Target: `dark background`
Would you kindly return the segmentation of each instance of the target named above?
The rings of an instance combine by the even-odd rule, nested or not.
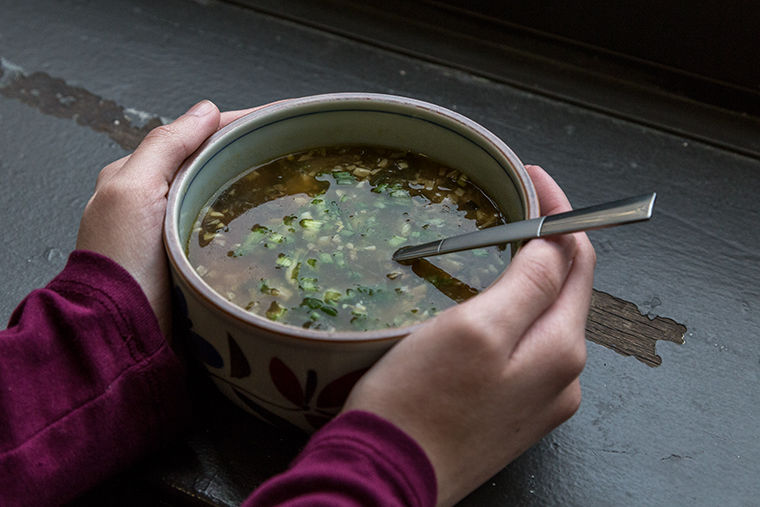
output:
[[[753,0],[707,0],[695,2],[652,0],[625,0],[613,1],[587,0],[571,2],[556,0],[544,0],[532,2],[475,0],[464,2],[460,0],[439,0],[439,4],[466,11],[527,29],[531,29],[565,38],[576,43],[589,45],[663,66],[699,78],[720,82],[726,86],[758,93],[760,89],[760,61],[757,56],[758,32],[760,25],[760,7]],[[743,108],[739,102],[734,107]]]

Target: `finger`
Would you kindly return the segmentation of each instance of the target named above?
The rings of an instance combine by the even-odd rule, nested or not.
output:
[[[175,172],[184,160],[195,151],[206,138],[216,131],[219,125],[220,113],[214,104],[207,99],[198,103],[187,112],[169,124],[160,126],[152,130],[140,144],[120,172],[120,176],[142,180],[146,178],[160,178],[167,182],[171,180]]]
[[[226,111],[221,113],[220,128],[224,127],[233,121],[252,112],[271,105],[280,103],[285,102],[290,99],[284,99],[277,101],[246,109],[231,111]]]
[[[595,261],[595,254],[585,235],[574,235],[578,244],[573,262],[560,294],[551,306],[538,318],[515,348],[512,357],[522,356],[532,358],[525,363],[531,364],[536,361],[542,362],[542,370],[554,372],[553,377],[560,387],[565,382],[578,376],[585,365],[586,357],[585,329],[591,299]]]
[[[534,185],[539,198],[539,202],[542,215],[550,215],[571,210],[570,204],[564,193],[554,180],[541,167],[533,165],[527,165],[525,166]]]
[[[596,257],[593,247],[585,233],[577,233],[566,238],[573,238],[576,244],[575,254],[572,267],[567,280],[568,288],[555,304],[566,310],[564,313],[567,318],[582,318],[584,326],[593,283],[593,273],[596,261]],[[571,210],[571,206],[564,193],[552,178],[540,166],[526,166],[533,181],[541,202],[541,209],[548,214],[558,213]]]
[[[565,322],[567,326],[572,326],[583,334],[590,304],[593,287],[593,280],[596,261],[596,255],[593,247],[585,233],[578,233],[571,235],[576,242],[576,251],[571,268],[562,291],[554,304],[558,310],[553,317],[560,321]]]
[[[488,290],[464,303],[475,319],[486,325],[502,330],[509,339],[505,344],[509,353],[513,350],[526,332],[533,324],[556,300],[564,284],[570,268],[572,259],[575,254],[575,242],[562,238],[557,239],[536,239],[529,242],[517,253],[503,275]]]

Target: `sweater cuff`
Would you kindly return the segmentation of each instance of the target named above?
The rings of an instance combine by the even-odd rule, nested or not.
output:
[[[143,390],[152,403],[153,413],[147,411],[143,416],[148,420],[154,417],[152,436],[154,442],[161,443],[174,436],[189,412],[189,400],[187,395],[185,369],[162,333],[149,301],[138,283],[127,270],[111,259],[101,254],[85,250],[75,250],[70,255],[64,270],[48,284],[47,289],[63,293],[77,293],[98,300],[109,314],[119,331],[132,363],[139,366],[140,377],[132,380],[132,389]]]
[[[70,255],[64,270],[47,285],[50,290],[72,290],[82,293],[87,293],[107,304],[123,335],[130,335],[140,337],[143,350],[149,354],[164,344],[164,337],[160,330],[157,319],[146,296],[137,282],[122,266],[102,254],[85,250],[75,250]]]
[[[409,501],[408,505],[431,506],[436,505],[437,485],[434,470],[425,452],[419,444],[402,430],[389,421],[371,412],[353,410],[339,415],[314,434],[292,466],[297,467],[299,462],[311,454],[319,455],[321,451],[328,451],[337,447],[351,448],[358,454],[364,454],[376,464],[387,476],[392,477]]]

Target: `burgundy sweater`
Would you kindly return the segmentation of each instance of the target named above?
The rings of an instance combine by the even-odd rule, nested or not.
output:
[[[162,335],[142,289],[126,271],[108,258],[87,251],[73,252],[64,270],[45,288],[32,292],[15,310],[5,331],[0,331],[0,505],[55,505],[67,502],[176,435],[188,410],[187,394],[181,365]],[[391,423],[370,413],[356,411],[342,414],[316,433],[288,471],[267,481],[250,496],[244,505],[402,505],[425,506],[436,504],[436,484],[433,469],[419,445]]]

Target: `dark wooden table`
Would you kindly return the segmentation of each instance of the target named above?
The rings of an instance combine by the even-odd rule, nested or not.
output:
[[[539,163],[557,179],[577,207],[644,192],[658,191],[655,217],[651,222],[590,234],[598,255],[594,303],[588,326],[589,357],[581,379],[585,397],[579,413],[466,498],[462,505],[753,505],[760,496],[760,296],[759,214],[760,124],[756,115],[707,102],[658,85],[666,70],[449,10],[431,2],[388,2],[382,11],[352,3],[260,0],[229,2],[170,0],[164,2],[0,1],[0,162],[3,244],[0,268],[4,278],[0,317],[5,319],[28,291],[43,285],[60,270],[74,245],[79,218],[101,166],[131,151],[149,128],[177,116],[200,98],[211,98],[223,109],[243,108],[286,97],[354,90],[401,94],[437,103],[467,115],[502,137],[525,163]],[[153,456],[84,497],[78,504],[235,505],[268,476],[282,470],[304,442],[304,436],[285,433],[255,420],[226,401],[197,372],[191,377],[196,413],[189,432],[164,452]]]

